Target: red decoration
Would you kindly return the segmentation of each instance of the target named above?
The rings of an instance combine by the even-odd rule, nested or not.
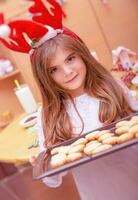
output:
[[[48,25],[54,28],[55,29],[62,29],[62,9],[60,5],[61,4],[59,4],[54,0],[48,0],[47,2],[51,4],[52,5],[49,9],[49,10],[47,8],[41,0],[30,0],[34,2],[34,5],[29,8],[30,13],[35,14],[32,18],[34,22],[35,21],[38,22],[44,25]],[[49,12],[50,9],[51,13]]]
[[[45,35],[48,31],[48,29],[40,24],[35,23],[31,21],[23,20],[17,20],[19,21],[14,21],[7,24],[11,31],[9,38],[12,40],[8,42],[8,41],[5,40],[5,38],[0,38],[0,39],[3,43],[6,46],[10,49],[21,52],[25,53],[29,53],[32,47],[31,46],[26,40],[23,34],[24,33],[26,33],[29,38],[33,41],[34,38],[40,38]]]
[[[0,13],[0,25],[4,23],[4,18],[2,13]]]
[[[121,64],[116,65],[118,64],[114,65],[116,66],[112,66],[114,67],[110,70],[113,71],[125,71],[125,70]]]
[[[131,82],[132,80],[136,75],[136,73],[131,72],[133,71],[128,71],[126,75],[122,77],[121,76],[121,80],[128,86]]]
[[[4,24],[3,16],[1,14],[0,19],[0,39],[4,44],[4,45],[13,50],[25,53],[29,53],[31,49],[36,47],[44,42],[50,38],[51,38],[62,32],[76,38],[80,38],[77,35],[69,30],[63,29],[62,22],[62,18],[63,12],[61,7],[57,1],[53,0],[47,0],[47,4],[48,2],[50,6],[49,10],[47,7],[45,3],[43,1],[45,0],[29,0],[34,2],[34,3],[29,9],[29,11],[33,14],[32,21],[30,20],[18,20],[7,23],[9,24]],[[47,25],[51,27],[51,29],[48,28]],[[26,33],[27,37],[26,39],[25,35]],[[11,40],[7,40],[7,36],[9,39]],[[28,38],[30,41],[26,40]]]

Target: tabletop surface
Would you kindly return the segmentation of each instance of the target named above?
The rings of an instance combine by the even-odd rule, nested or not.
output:
[[[13,163],[25,163],[29,161],[30,156],[35,155],[33,156],[37,156],[39,153],[39,149],[38,147],[34,147],[30,148],[32,145],[36,143],[37,139],[37,135],[36,130],[30,127],[28,129],[21,127],[19,123],[21,119],[22,119],[27,115],[23,114],[15,120],[2,131],[0,133],[0,162]]]

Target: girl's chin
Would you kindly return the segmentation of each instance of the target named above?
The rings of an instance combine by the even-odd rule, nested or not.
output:
[[[72,90],[72,92],[80,90],[81,87],[82,89],[82,85],[79,84],[79,85],[68,87],[66,87],[66,91],[67,90],[71,92]]]

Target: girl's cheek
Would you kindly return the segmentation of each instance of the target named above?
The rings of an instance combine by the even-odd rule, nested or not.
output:
[[[53,80],[57,83],[59,84],[63,82],[62,81],[63,77],[58,75],[57,75],[53,77]]]

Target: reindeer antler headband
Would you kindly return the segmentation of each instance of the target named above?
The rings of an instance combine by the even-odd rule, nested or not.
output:
[[[18,20],[7,23],[9,24],[4,24],[4,18],[2,14],[0,14],[0,41],[6,46],[10,49],[16,51],[25,53],[29,53],[31,49],[33,49],[39,46],[49,39],[55,37],[58,33],[62,33],[67,34],[73,36],[71,37],[79,38],[76,34],[68,30],[63,28],[62,22],[62,18],[63,12],[61,6],[54,0],[45,0],[50,6],[49,11],[48,9],[44,2],[44,0],[29,0],[34,2],[33,7],[32,5],[29,9],[30,13],[33,15],[32,20]],[[25,38],[29,37],[29,41]]]

